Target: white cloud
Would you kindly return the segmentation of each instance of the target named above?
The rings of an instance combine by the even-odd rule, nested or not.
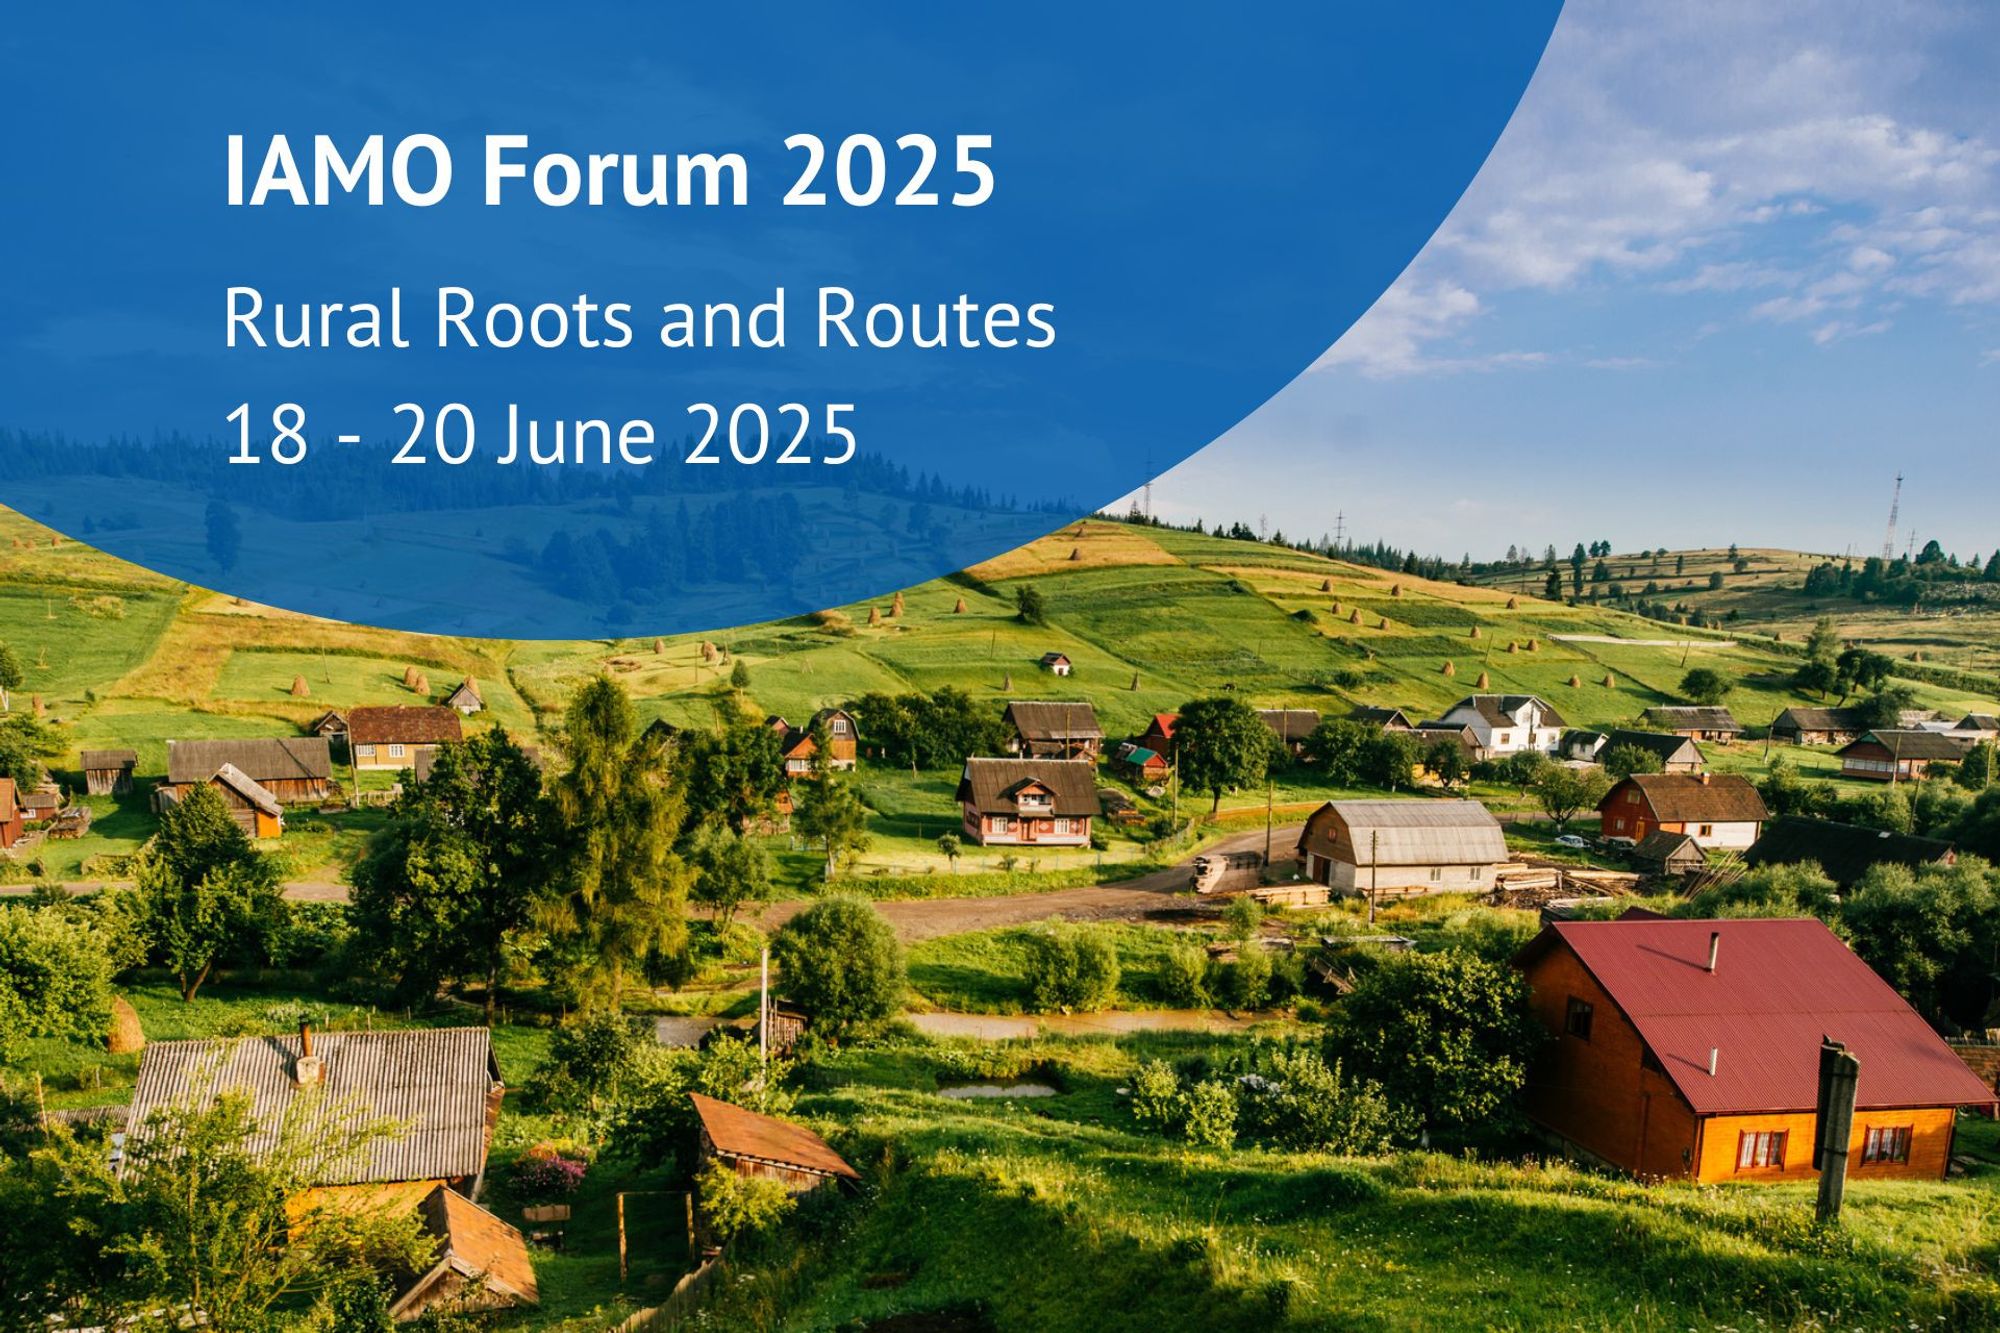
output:
[[[1409,271],[1320,364],[1380,377],[1543,363],[1562,353],[1487,352],[1471,335],[1503,332],[1495,304],[1509,292],[1597,292],[1627,284],[1670,295],[1745,296],[1737,318],[1801,327],[1816,344],[1880,330],[1895,304],[1913,299],[1953,306],[2000,303],[2000,147],[1937,122],[1952,100],[1938,89],[1927,43],[1948,43],[1975,14],[1948,0],[1836,7],[1807,27],[1790,0],[1697,0],[1672,6],[1632,6],[1612,0],[1572,0],[1517,116],[1461,204]]]

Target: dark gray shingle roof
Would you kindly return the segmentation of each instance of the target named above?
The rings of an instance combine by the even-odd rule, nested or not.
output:
[[[1094,816],[1102,813],[1095,785],[1096,767],[1090,760],[1020,759],[976,757],[967,759],[956,799],[983,814],[1018,814],[1017,792],[1028,783],[1038,783],[1050,790],[1052,797],[1051,814],[1062,817]]]
[[[224,765],[231,765],[255,782],[328,780],[333,770],[328,740],[318,736],[226,740],[169,741],[168,746],[168,782],[175,784],[208,782]]]

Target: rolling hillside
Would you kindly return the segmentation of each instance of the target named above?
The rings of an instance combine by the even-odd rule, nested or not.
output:
[[[961,687],[979,698],[1090,698],[1112,736],[1140,731],[1149,715],[1205,693],[1229,690],[1261,706],[1292,705],[1339,716],[1355,704],[1393,704],[1428,717],[1475,688],[1543,694],[1575,725],[1629,724],[1648,706],[1675,701],[1675,683],[1693,666],[1714,666],[1735,684],[1727,703],[1754,728],[1801,698],[1787,686],[1789,642],[1686,631],[1601,606],[1555,604],[1512,585],[1477,587],[1435,583],[1252,542],[1100,521],[1079,523],[960,575],[892,595],[802,618],[701,635],[591,642],[512,642],[435,637],[342,625],[251,605],[151,575],[0,511],[0,634],[27,667],[25,694],[38,696],[78,746],[134,746],[143,776],[161,772],[168,738],[253,735],[297,727],[326,707],[419,700],[402,684],[406,667],[419,667],[437,697],[468,675],[478,678],[492,717],[519,735],[540,738],[575,683],[604,670],[626,684],[647,716],[705,728],[727,709],[801,717],[861,693]],[[919,849],[954,821],[949,776],[875,773],[864,786],[888,836]],[[142,834],[137,813],[105,811],[74,863]],[[1923,703],[1949,710],[1991,705],[1976,690],[1918,683]],[[1047,625],[1024,625],[1015,614],[1014,595],[1031,582],[1047,600]],[[1077,665],[1067,681],[1041,674],[1036,663],[1046,651],[1066,652]],[[747,666],[751,684],[739,700],[726,682],[737,659]],[[1734,747],[1731,768],[1762,763],[1761,747]],[[1750,552],[1753,568],[1780,564],[1776,553]],[[1691,564],[1685,577],[1705,587],[1705,574]]]

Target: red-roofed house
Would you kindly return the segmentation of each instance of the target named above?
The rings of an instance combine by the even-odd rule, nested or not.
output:
[[[0,848],[12,847],[23,835],[25,823],[16,782],[12,777],[0,777]]]
[[[1173,752],[1175,733],[1178,721],[1178,713],[1155,713],[1152,717],[1147,729],[1134,740],[1136,745],[1170,758]]]
[[[1820,922],[1810,919],[1632,920],[1551,924],[1514,960],[1529,982],[1535,1012],[1554,1037],[1530,1073],[1526,1103],[1530,1119],[1589,1156],[1644,1177],[1690,1177],[1704,1182],[1811,1179],[1819,1047],[1824,1036],[1845,1044],[1861,1062],[1849,1166],[1852,1178],[1943,1178],[1949,1158],[1958,1106],[1991,1104],[1996,1098],[1912,1008]]]

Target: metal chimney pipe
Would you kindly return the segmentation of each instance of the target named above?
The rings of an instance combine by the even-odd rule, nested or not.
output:
[[[1710,934],[1708,957],[1706,967],[1706,971],[1712,974],[1716,972],[1719,950],[1720,932],[1716,931]]]
[[[313,1055],[312,1042],[312,1030],[309,1023],[302,1021],[300,1025],[300,1056],[309,1058]]]
[[[1708,1073],[1710,1077],[1716,1076],[1719,1054],[1719,1048],[1712,1047],[1710,1052],[1708,1064]]]

